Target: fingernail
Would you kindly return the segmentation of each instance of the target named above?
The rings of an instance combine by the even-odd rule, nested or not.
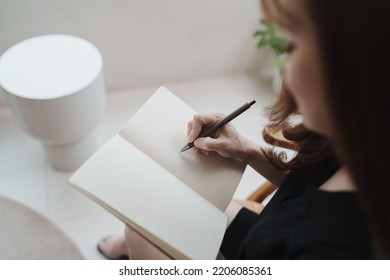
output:
[[[208,151],[200,150],[200,152],[207,156],[209,155],[209,152]]]

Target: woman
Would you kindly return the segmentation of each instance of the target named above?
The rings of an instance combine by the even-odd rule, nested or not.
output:
[[[365,259],[390,257],[390,193],[386,173],[387,160],[390,155],[385,146],[386,115],[389,103],[389,94],[385,92],[390,74],[388,63],[390,59],[388,50],[389,36],[384,36],[390,29],[390,3],[383,1],[375,3],[361,0],[348,1],[330,0],[325,1],[303,0],[262,0],[262,6],[268,17],[285,30],[289,41],[284,58],[284,86],[279,99],[270,110],[270,123],[267,131],[275,132],[282,131],[285,137],[296,145],[298,153],[291,161],[286,162],[284,156],[271,150],[265,150],[241,136],[231,125],[227,125],[213,138],[200,138],[195,141],[196,148],[203,153],[216,152],[226,157],[235,157],[244,161],[280,188],[259,215],[231,203],[227,212],[230,224],[227,229],[221,249],[221,257],[251,259]],[[103,240],[99,246],[106,254],[109,250],[126,254],[135,259],[150,259],[170,258],[129,228],[126,228],[125,237],[114,240]],[[203,126],[208,126],[219,120],[220,115],[197,115],[189,124],[188,142],[197,138]],[[289,117],[295,114],[302,116],[303,122],[294,126],[288,124]],[[379,35],[373,37],[373,30]]]

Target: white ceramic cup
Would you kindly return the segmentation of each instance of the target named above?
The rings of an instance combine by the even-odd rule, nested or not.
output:
[[[7,101],[18,124],[29,134],[42,142],[51,164],[56,168],[62,170],[73,170],[78,168],[97,148],[95,129],[103,117],[106,109],[106,94],[102,66],[102,56],[96,47],[84,39],[67,35],[53,34],[30,38],[14,45],[5,52],[0,58],[0,84],[6,93]]]

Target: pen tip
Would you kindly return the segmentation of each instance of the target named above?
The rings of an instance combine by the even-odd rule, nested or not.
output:
[[[181,149],[180,152],[180,153],[185,151],[189,149],[190,147],[187,145]]]

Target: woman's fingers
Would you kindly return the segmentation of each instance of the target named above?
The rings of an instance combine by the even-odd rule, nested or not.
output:
[[[189,139],[190,134],[192,130],[193,125],[193,121],[192,120],[188,122],[187,125],[187,139]]]
[[[195,147],[196,147],[199,149],[207,151],[217,151],[221,149],[221,142],[219,139],[215,139],[210,137],[205,137],[203,138],[198,138],[194,143]]]
[[[199,136],[201,132],[204,127],[209,127],[216,123],[224,117],[224,115],[222,114],[210,114],[204,115],[200,114],[196,114],[195,116],[194,114],[193,120],[189,122],[187,128],[188,138],[188,142],[193,142]]]
[[[238,133],[231,124],[227,124],[214,134],[207,137],[203,137],[199,138],[200,133],[201,135],[202,130],[206,129],[221,120],[225,116],[222,114],[212,114],[204,115],[198,114],[194,116],[192,121],[188,122],[187,129],[188,141],[189,143],[194,142],[195,148],[194,146],[195,151],[201,152],[207,155],[211,152],[216,152],[222,156],[230,158],[236,156],[240,153],[241,145],[240,135]]]

